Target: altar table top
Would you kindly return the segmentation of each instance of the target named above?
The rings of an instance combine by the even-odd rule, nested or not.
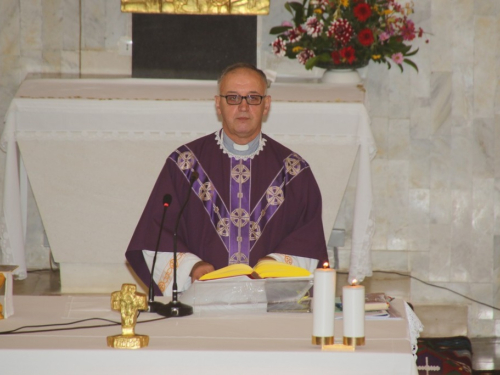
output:
[[[129,374],[153,372],[193,374],[197,373],[212,374],[306,374],[334,373],[346,375],[355,374],[416,374],[415,360],[411,352],[408,325],[403,301],[395,300],[392,304],[402,319],[367,320],[365,326],[366,345],[359,347],[354,351],[330,351],[311,344],[312,313],[240,313],[219,311],[215,314],[195,312],[193,316],[166,319],[137,325],[135,333],[149,335],[149,347],[137,350],[112,349],[106,346],[106,336],[120,334],[120,326],[65,331],[0,336],[0,366],[11,374],[23,374],[36,373],[41,375],[74,374]],[[65,323],[92,317],[99,317],[119,321],[120,313],[110,310],[110,296],[15,296],[15,315],[0,322],[0,332],[27,325]],[[335,320],[335,342],[342,342],[342,320]],[[142,313],[138,321],[154,319],[157,315]],[[77,325],[106,324],[95,321]]]

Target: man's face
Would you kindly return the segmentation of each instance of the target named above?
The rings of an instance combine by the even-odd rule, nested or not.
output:
[[[253,140],[261,131],[262,123],[262,118],[268,113],[270,106],[270,97],[266,96],[259,105],[249,105],[244,98],[239,105],[231,105],[227,104],[226,99],[219,96],[215,96],[217,113],[221,115],[223,128],[226,134],[237,144],[246,144]],[[266,87],[265,83],[257,72],[243,68],[229,72],[220,83],[220,95],[224,95],[237,94],[243,96],[251,94],[264,96],[266,92]]]

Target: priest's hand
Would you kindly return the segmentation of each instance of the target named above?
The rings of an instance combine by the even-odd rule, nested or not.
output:
[[[215,270],[213,265],[209,263],[203,261],[199,261],[193,266],[190,274],[191,278],[191,281],[194,282],[195,280],[199,280],[199,278],[206,274]]]

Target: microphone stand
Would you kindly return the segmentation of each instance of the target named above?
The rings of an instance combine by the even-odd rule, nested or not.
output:
[[[148,304],[149,308],[148,312],[157,312],[165,304],[158,302],[154,302],[154,281],[153,276],[160,242],[164,221],[166,214],[167,208],[169,207],[173,197],[169,194],[165,194],[163,198],[163,205],[164,207],[161,221],[159,234],[158,237],[154,256],[151,271],[149,290],[149,297]]]
[[[173,257],[174,261],[173,266],[173,277],[172,298],[171,302],[159,308],[155,312],[162,316],[171,317],[178,317],[187,316],[193,314],[193,307],[182,303],[178,301],[177,272],[177,232],[181,216],[189,200],[193,184],[198,178],[198,172],[193,171],[190,178],[190,184],[188,194],[180,211],[177,218],[173,236]]]

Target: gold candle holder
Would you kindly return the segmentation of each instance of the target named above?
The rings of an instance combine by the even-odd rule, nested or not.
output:
[[[364,346],[365,344],[365,337],[345,337],[344,335],[343,339],[343,343],[344,345],[356,347],[357,346]]]
[[[315,345],[333,345],[334,343],[334,336],[328,337],[322,337],[312,336],[312,344]]]

